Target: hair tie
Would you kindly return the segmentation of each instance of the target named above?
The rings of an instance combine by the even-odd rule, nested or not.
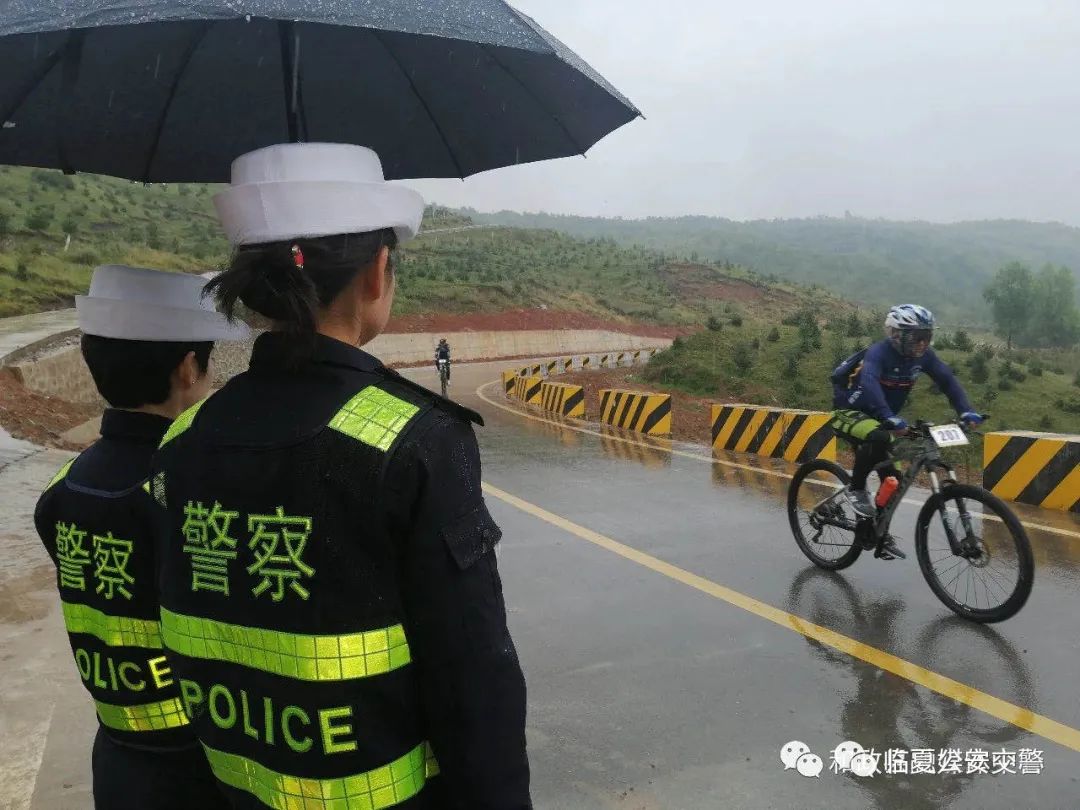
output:
[[[294,244],[291,249],[294,263],[297,269],[303,271],[305,266],[305,261],[304,256],[298,244]]]

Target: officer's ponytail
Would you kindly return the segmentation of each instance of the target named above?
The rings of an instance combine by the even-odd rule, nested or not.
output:
[[[206,286],[205,293],[214,297],[228,318],[236,318],[238,303],[274,321],[277,329],[290,335],[294,340],[294,360],[301,362],[309,355],[314,344],[318,314],[321,309],[330,305],[354,278],[369,267],[384,246],[392,250],[397,246],[396,234],[391,228],[373,232],[300,239],[238,247],[229,267]]]

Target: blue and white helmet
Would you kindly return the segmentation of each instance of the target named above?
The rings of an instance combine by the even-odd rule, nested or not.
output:
[[[935,321],[932,312],[924,307],[913,304],[905,304],[892,307],[885,318],[885,332],[895,348],[904,356],[914,356],[921,353],[916,350],[916,343],[925,342],[927,347],[931,345]]]

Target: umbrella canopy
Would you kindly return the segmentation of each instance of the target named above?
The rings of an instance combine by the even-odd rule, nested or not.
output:
[[[12,0],[0,4],[0,163],[104,174],[146,182],[226,182],[233,158],[263,146],[296,140],[351,143],[372,147],[382,158],[387,178],[460,177],[503,166],[585,153],[599,139],[641,113],[581,59],[527,16],[498,0],[76,0]]]

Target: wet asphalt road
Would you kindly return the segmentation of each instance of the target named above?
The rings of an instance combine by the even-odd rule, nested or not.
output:
[[[1028,605],[1015,619],[990,627],[976,626],[954,617],[930,592],[914,560],[885,562],[865,554],[852,568],[835,575],[812,567],[793,542],[784,505],[788,479],[561,428],[494,407],[473,393],[501,369],[499,364],[456,369],[451,395],[484,413],[488,425],[480,430],[485,482],[559,517],[691,573],[959,682],[935,692],[596,545],[490,495],[487,502],[505,532],[500,560],[514,634],[529,682],[531,751],[537,805],[546,808],[970,808],[1007,807],[1074,808],[1080,805],[1080,752],[971,707],[979,690],[1018,708],[1009,718],[1028,726],[1027,710],[1066,725],[1065,740],[1080,748],[1076,671],[1080,662],[1080,521],[1066,515],[1023,509],[1023,518],[1050,525],[1054,531],[1028,529],[1036,551],[1036,586]],[[964,771],[968,750],[1043,752],[1041,773],[854,776],[829,772],[831,750],[847,739],[872,749],[934,749],[959,749]],[[779,749],[790,740],[800,740],[825,761],[820,778],[806,778],[780,764]],[[916,507],[904,506],[894,526],[910,552]],[[502,404],[497,383],[481,392]],[[747,465],[746,455],[721,459]],[[708,451],[680,446],[694,456]]]
[[[1080,798],[1080,704],[1076,698],[1080,651],[1080,522],[1066,515],[1024,509],[1037,560],[1036,589],[1022,614],[989,629],[956,620],[930,592],[914,560],[883,562],[866,555],[841,575],[811,567],[792,541],[784,504],[787,478],[712,462],[702,448],[676,446],[685,455],[567,429],[488,403],[476,391],[505,408],[496,379],[504,363],[455,367],[451,396],[483,413],[488,425],[479,431],[490,510],[505,531],[499,558],[513,633],[529,683],[529,740],[537,808],[652,810],[656,808],[1076,808]],[[0,808],[89,808],[88,759],[94,717],[71,662],[42,552],[28,533],[33,490],[46,482],[66,455],[50,451],[0,472],[0,488],[11,497],[2,536],[8,552],[0,615]],[[922,749],[997,752],[1041,751],[1043,764],[1038,774],[851,775],[829,772],[831,749],[847,739],[872,749]],[[797,739],[825,761],[820,778],[806,778],[780,764],[780,747]],[[880,650],[919,667],[925,687],[866,662]],[[857,655],[843,651],[800,618],[859,642]],[[910,551],[914,507],[898,513],[900,545]],[[989,695],[1008,703],[990,715],[976,708]],[[437,382],[433,371],[408,372],[429,386]],[[746,465],[749,457],[718,459]]]

